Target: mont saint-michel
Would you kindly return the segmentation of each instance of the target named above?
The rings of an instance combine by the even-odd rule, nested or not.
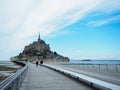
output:
[[[27,60],[31,62],[37,60],[35,59],[40,60],[41,60],[41,59],[46,62],[69,62],[69,58],[67,57],[65,57],[61,55],[54,51],[55,52],[51,51],[49,44],[45,44],[47,43],[45,41],[41,39],[40,35],[39,33],[38,40],[33,42],[34,43],[27,45],[29,46],[25,46],[23,51],[21,51],[23,52],[18,54],[20,55],[11,58],[11,60]]]

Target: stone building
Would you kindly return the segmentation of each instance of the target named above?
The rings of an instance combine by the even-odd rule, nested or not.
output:
[[[39,33],[38,40],[34,42],[33,43],[28,45],[27,47],[26,45],[22,53],[21,53],[17,56],[13,58],[17,59],[16,58],[19,60],[26,60],[26,59],[30,61],[35,61],[36,59],[41,60],[41,59],[48,62],[54,62],[52,61],[57,62],[68,62],[69,60],[69,58],[67,57],[65,57],[61,55],[57,54],[57,52],[54,52],[50,50],[50,48],[49,44],[46,44],[44,40],[41,39],[40,35]]]

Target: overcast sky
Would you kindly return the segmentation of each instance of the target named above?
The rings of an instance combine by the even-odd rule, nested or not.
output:
[[[47,44],[50,44],[51,50],[57,52],[62,55],[67,56],[71,59],[112,59],[116,60],[120,59],[120,0],[0,0],[0,60],[9,60],[11,56],[15,56],[19,54],[19,53],[23,51],[25,45],[27,45],[37,40],[39,32],[40,32],[41,36],[42,39],[46,41]]]

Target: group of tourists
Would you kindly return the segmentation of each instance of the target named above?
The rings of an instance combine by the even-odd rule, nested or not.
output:
[[[39,62],[37,59],[36,64],[37,67],[39,63]],[[40,62],[41,66],[43,64],[43,60],[41,60]]]

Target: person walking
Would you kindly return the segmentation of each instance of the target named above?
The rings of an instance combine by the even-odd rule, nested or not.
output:
[[[41,60],[40,62],[41,66],[43,64],[43,60]]]
[[[39,63],[37,59],[36,64],[37,67]]]

